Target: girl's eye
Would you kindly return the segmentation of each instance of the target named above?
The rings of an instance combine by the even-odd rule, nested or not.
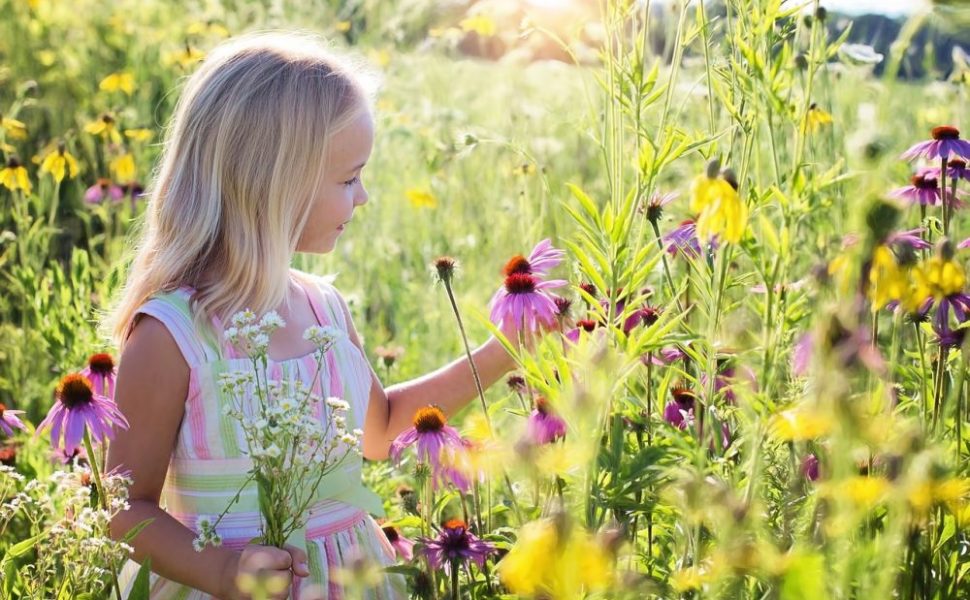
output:
[[[352,186],[359,182],[360,180],[359,176],[356,176],[350,180],[343,182],[345,186]]]

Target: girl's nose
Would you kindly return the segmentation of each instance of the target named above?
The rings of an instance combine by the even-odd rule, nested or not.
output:
[[[369,198],[367,191],[362,187],[364,186],[359,186],[359,191],[356,195],[354,199],[354,205],[358,206],[366,204]]]

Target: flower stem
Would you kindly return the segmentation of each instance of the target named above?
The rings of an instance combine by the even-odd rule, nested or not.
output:
[[[458,567],[458,560],[452,560],[451,569],[451,596],[453,600],[458,600],[460,596],[459,594]]]
[[[108,502],[101,476],[101,471],[98,464],[97,456],[94,452],[87,427],[85,426],[83,437],[83,442],[89,461],[98,496],[98,501],[101,509],[107,512],[109,508]],[[117,571],[113,563],[111,564],[112,584],[117,600],[122,600]]]
[[[444,278],[443,282],[456,319],[466,354],[473,376],[478,394],[482,405],[483,413],[490,431],[491,431],[491,422],[483,389],[477,367],[473,359],[467,337],[456,301],[452,289],[450,279]]]

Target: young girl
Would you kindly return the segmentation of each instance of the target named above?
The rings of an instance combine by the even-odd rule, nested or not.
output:
[[[131,426],[111,443],[106,467],[131,471],[130,507],[111,523],[117,537],[148,518],[153,520],[133,541],[134,559],[125,566],[121,577],[126,595],[140,562],[151,559],[151,598],[244,598],[239,576],[272,570],[284,575],[289,587],[272,598],[341,598],[343,593],[333,573],[360,557],[384,566],[393,563],[393,550],[369,513],[381,514],[381,499],[361,485],[359,458],[347,471],[347,481],[310,508],[304,538],[282,550],[247,543],[259,534],[258,500],[254,488],[246,491],[217,528],[223,544],[197,552],[193,547],[201,518],[215,516],[228,505],[249,467],[240,426],[222,412],[218,373],[250,364],[225,342],[223,325],[234,312],[250,307],[257,315],[275,309],[287,324],[273,333],[268,351],[272,373],[297,374],[310,385],[315,368],[314,349],[301,333],[312,324],[331,325],[347,332],[329,353],[333,357],[313,388],[323,396],[339,395],[349,403],[348,428],[363,428],[363,457],[386,459],[391,441],[410,425],[415,411],[433,401],[450,415],[476,397],[468,361],[461,358],[423,377],[385,390],[368,362],[342,296],[323,279],[288,268],[295,252],[328,253],[368,197],[360,178],[373,143],[372,97],[352,63],[331,53],[317,40],[307,35],[266,33],[237,37],[214,49],[188,80],[178,102],[151,189],[147,218],[126,285],[107,323],[121,354],[115,397]],[[514,366],[512,360],[494,337],[473,353],[484,385],[491,385]],[[390,574],[368,594],[374,598],[406,598],[403,578]]]

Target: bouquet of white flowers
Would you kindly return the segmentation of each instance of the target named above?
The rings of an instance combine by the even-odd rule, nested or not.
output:
[[[262,528],[259,543],[281,548],[293,532],[305,526],[307,510],[315,499],[317,490],[324,477],[339,467],[348,454],[360,452],[361,429],[348,430],[346,416],[349,406],[345,400],[333,397],[324,400],[300,379],[268,380],[268,349],[270,333],[286,324],[276,312],[266,313],[258,322],[254,313],[248,310],[235,314],[225,334],[228,340],[251,360],[252,369],[228,371],[220,376],[220,384],[227,401],[224,412],[240,421],[252,466],[248,478],[224,511],[214,520],[201,520],[199,534],[195,541],[196,550],[221,543],[216,527],[245,487],[255,480],[258,489]],[[313,382],[317,380],[326,354],[344,332],[332,327],[313,326],[305,330],[303,338],[316,344],[316,366]]]

